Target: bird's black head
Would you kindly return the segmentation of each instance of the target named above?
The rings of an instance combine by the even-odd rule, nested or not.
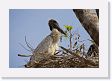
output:
[[[59,26],[58,22],[55,20],[52,19],[48,21],[50,22],[48,23],[51,31],[55,28],[56,29],[62,33],[66,35],[66,34]]]

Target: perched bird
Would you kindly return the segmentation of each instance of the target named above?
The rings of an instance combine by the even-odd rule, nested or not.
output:
[[[36,48],[33,52],[33,54],[30,59],[30,60],[25,66],[25,67],[30,68],[35,67],[36,63],[37,63],[42,60],[47,59],[47,57],[48,57],[55,54],[55,52],[58,47],[58,43],[61,36],[61,34],[65,34],[66,36],[66,34],[59,26],[58,22],[52,19],[50,20],[49,20],[48,24],[50,28],[51,32],[50,35],[49,35],[44,39],[43,40]]]

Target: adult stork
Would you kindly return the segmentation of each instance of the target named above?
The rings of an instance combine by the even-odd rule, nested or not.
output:
[[[43,39],[33,52],[33,54],[30,59],[30,61],[24,66],[27,68],[35,68],[36,67],[36,63],[38,63],[38,62],[43,60],[46,59],[48,58],[46,57],[48,57],[55,54],[56,49],[59,47],[58,44],[59,40],[61,36],[61,34],[65,34],[66,36],[66,34],[60,27],[57,21],[52,19],[50,20],[49,20],[48,24],[50,28],[51,32],[48,36]]]

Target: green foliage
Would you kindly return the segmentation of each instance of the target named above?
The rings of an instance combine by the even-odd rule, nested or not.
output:
[[[78,55],[80,55],[86,57],[87,48],[85,44],[86,43],[84,42],[89,40],[92,44],[96,44],[95,43],[93,40],[89,39],[85,40],[81,40],[80,37],[81,37],[79,33],[75,32],[73,32],[73,26],[68,25],[64,25],[64,27],[66,30],[65,29],[66,37],[64,34],[61,39],[64,38],[66,38],[68,42],[68,50],[72,51],[73,52]]]
[[[73,28],[73,27],[68,25],[64,25],[64,27],[65,27],[67,31],[71,31]]]
[[[81,41],[80,39],[80,35],[81,34],[72,32],[74,27],[69,25],[64,25],[65,30],[66,29],[65,33],[66,31],[67,36],[61,36],[67,39],[69,39],[69,45],[68,43],[69,50],[70,50],[77,54],[84,54],[85,50],[85,48],[84,41]]]
[[[71,31],[73,28],[73,26],[68,25],[64,25],[65,30],[66,29],[65,33],[67,34],[62,37],[69,38],[70,36],[71,35],[72,35]]]

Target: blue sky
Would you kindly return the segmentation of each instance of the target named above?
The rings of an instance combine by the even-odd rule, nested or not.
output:
[[[81,36],[81,40],[91,39],[90,38],[90,37],[83,27],[82,26],[72,10],[73,9],[10,9],[9,12],[9,67],[12,68],[18,68],[27,63],[28,59],[29,58],[23,57],[18,57],[18,54],[30,54],[30,52],[29,52],[22,47],[21,47],[19,43],[23,44],[26,48],[28,48],[27,47],[24,40],[26,35],[27,39],[27,41],[31,44],[33,48],[37,48],[36,47],[43,39],[44,38],[48,35],[49,35],[51,31],[49,30],[48,21],[48,20],[53,19],[54,19],[59,22],[60,27],[64,30],[64,25],[70,25],[74,27],[73,31],[76,32],[78,32]],[[64,40],[64,41],[61,45],[66,47],[68,43],[68,41]],[[90,41],[86,41],[85,43],[87,46],[87,48],[90,44]]]

